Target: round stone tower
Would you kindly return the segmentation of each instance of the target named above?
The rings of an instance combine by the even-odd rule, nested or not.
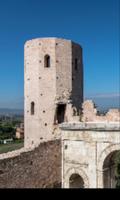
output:
[[[82,50],[81,46],[69,40],[54,38],[42,38],[38,39],[34,39],[26,42],[25,47],[25,55],[24,80],[24,89],[25,103],[24,107],[25,111],[24,115],[25,119],[25,147],[35,146],[39,145],[43,141],[53,140],[55,137],[54,132],[55,126],[56,126],[65,121],[65,114],[67,103],[71,102],[74,107],[79,110],[83,101],[83,71],[82,54]]]

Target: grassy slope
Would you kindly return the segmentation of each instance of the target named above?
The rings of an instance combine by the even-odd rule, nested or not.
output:
[[[9,152],[10,151],[16,150],[22,148],[24,146],[24,142],[23,141],[18,143],[4,144],[0,144],[0,154]]]

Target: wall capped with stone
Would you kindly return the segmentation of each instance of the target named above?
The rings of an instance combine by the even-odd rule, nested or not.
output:
[[[55,140],[57,141],[52,141],[44,143],[41,143],[39,147],[38,147],[32,151],[26,152],[24,152],[17,156],[0,160],[0,188],[49,188],[58,187],[59,184],[60,186],[61,180],[61,144],[60,140]]]

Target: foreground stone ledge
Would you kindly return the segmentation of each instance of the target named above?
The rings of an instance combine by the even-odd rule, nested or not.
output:
[[[0,160],[10,158],[17,156],[18,156],[22,153],[27,152],[34,150],[34,148],[23,148],[25,147],[22,148],[17,150],[11,151],[6,153],[0,154]]]

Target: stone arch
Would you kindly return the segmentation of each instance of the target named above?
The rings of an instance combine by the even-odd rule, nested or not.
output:
[[[118,144],[112,144],[110,145],[102,151],[98,159],[97,170],[97,181],[98,179],[97,187],[99,188],[103,188],[104,184],[103,183],[103,165],[105,160],[109,155],[110,154],[113,152],[118,151],[120,150],[120,143],[116,143]]]
[[[97,165],[98,170],[102,170],[103,164],[106,157],[112,152],[120,150],[120,143],[116,143],[118,144],[114,144],[110,145],[102,151],[99,157],[98,162],[98,167]]]
[[[82,177],[78,174],[72,174],[69,179],[69,188],[84,188],[84,181]]]
[[[89,188],[89,184],[88,177],[84,171],[85,170],[83,170],[79,168],[72,168],[68,169],[65,175],[65,183],[64,187],[67,188],[69,188],[69,180],[71,176],[71,175],[76,174],[77,174],[83,179],[84,183],[84,188]]]

